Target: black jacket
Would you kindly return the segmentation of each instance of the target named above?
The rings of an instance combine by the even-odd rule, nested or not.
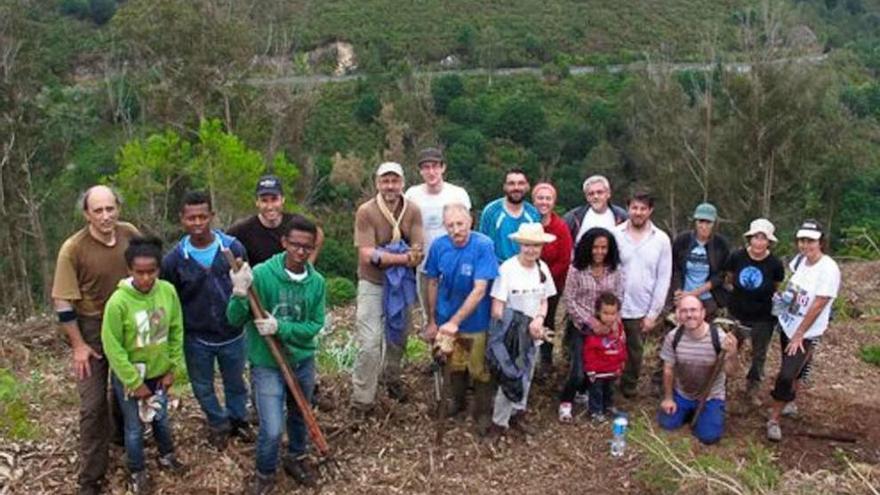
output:
[[[571,234],[573,241],[576,241],[582,223],[585,216],[591,207],[588,203],[570,210],[563,216],[563,220],[566,224]],[[628,219],[628,213],[621,207],[616,205],[610,204],[608,206],[611,210],[614,216],[615,224],[620,224]]]
[[[725,237],[716,233],[708,241],[706,248],[710,268],[709,277],[712,287],[710,291],[718,307],[726,306],[728,292],[723,288],[723,281],[724,273],[722,269],[729,255],[729,245]],[[672,244],[673,270],[669,296],[670,301],[675,290],[683,290],[684,286],[687,257],[696,242],[694,231],[687,231],[677,236]]]

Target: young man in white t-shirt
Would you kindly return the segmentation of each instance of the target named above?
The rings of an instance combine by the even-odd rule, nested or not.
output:
[[[429,252],[433,241],[447,233],[443,221],[443,211],[445,206],[449,204],[463,204],[469,211],[472,206],[467,191],[456,185],[444,181],[446,165],[442,151],[436,148],[425,148],[419,153],[418,164],[419,171],[424,182],[409,188],[404,195],[406,199],[418,206],[421,212],[424,237],[424,252]],[[420,303],[424,309],[426,299],[426,282],[423,263],[418,270],[418,290]]]
[[[557,238],[553,235],[545,233],[540,223],[520,224],[518,231],[508,236],[520,245],[520,253],[500,264],[498,277],[494,282],[491,292],[492,302],[491,314],[493,319],[500,321],[506,308],[518,311],[531,319],[528,328],[529,334],[534,341],[539,342],[546,338],[544,320],[547,314],[547,300],[557,292],[547,264],[539,261],[543,245],[552,242]],[[526,359],[531,365],[523,377],[523,398],[518,402],[513,402],[499,389],[496,394],[490,433],[498,433],[512,427],[528,432],[522,420],[525,410],[534,367],[534,349],[532,359]]]
[[[770,392],[774,402],[771,407],[770,418],[767,425],[767,438],[772,441],[781,441],[780,415],[786,410],[793,414],[798,381],[804,377],[804,371],[809,366],[815,345],[827,329],[833,300],[837,297],[840,285],[840,272],[836,262],[822,251],[824,234],[820,224],[814,220],[805,220],[796,233],[798,248],[802,258],[792,264],[793,274],[783,293],[774,296],[774,306],[783,307],[778,317],[781,334],[782,360],[774,389]]]

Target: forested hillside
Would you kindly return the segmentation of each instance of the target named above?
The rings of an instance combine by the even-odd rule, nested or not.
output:
[[[880,223],[880,168],[877,163],[880,104],[880,2],[871,0],[737,1],[512,0],[504,2],[346,0],[245,2],[229,0],[0,0],[0,307],[17,317],[43,308],[58,244],[80,224],[76,196],[95,181],[114,184],[125,198],[124,217],[171,240],[177,236],[176,211],[180,195],[189,188],[206,188],[214,195],[223,225],[251,210],[254,178],[268,169],[293,183],[292,206],[321,219],[329,237],[318,267],[331,276],[353,277],[351,211],[370,191],[370,175],[379,159],[395,159],[406,165],[410,181],[418,179],[412,159],[421,146],[439,144],[447,149],[450,180],[467,186],[478,207],[499,194],[502,170],[515,165],[558,184],[561,209],[581,202],[580,181],[596,171],[610,176],[619,202],[635,184],[650,187],[659,197],[657,220],[669,231],[684,229],[694,204],[706,198],[719,205],[722,230],[735,238],[755,215],[768,215],[786,236],[804,215],[819,217],[832,229],[837,254],[875,256]],[[341,69],[360,78],[321,85],[319,76],[340,71],[335,40],[351,44],[354,61]],[[541,67],[542,76],[505,76],[497,70],[514,66]],[[315,77],[296,84],[264,84],[291,75]],[[592,74],[571,76],[570,67],[585,64],[598,66]],[[707,69],[680,70],[673,62],[701,62]],[[486,75],[465,76],[455,69],[488,68]],[[613,64],[634,62],[627,71],[603,70]],[[724,70],[724,62],[742,62],[741,70]],[[424,73],[448,68],[446,75]]]

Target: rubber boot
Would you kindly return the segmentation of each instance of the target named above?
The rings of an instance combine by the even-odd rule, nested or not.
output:
[[[488,433],[492,423],[492,415],[495,392],[496,388],[494,383],[490,382],[480,383],[482,382],[474,382],[474,401],[472,415],[475,425],[477,435],[483,437]]]
[[[447,404],[446,417],[453,418],[466,409],[466,396],[468,384],[468,376],[467,372],[449,372],[449,400]]]

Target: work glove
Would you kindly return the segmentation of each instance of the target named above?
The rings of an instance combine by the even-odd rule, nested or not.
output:
[[[269,315],[264,319],[257,319],[253,321],[258,331],[261,336],[268,336],[276,334],[278,330],[278,322],[274,316]]]
[[[253,274],[251,268],[247,262],[244,262],[238,270],[239,271],[230,270],[230,276],[233,286],[232,292],[234,296],[241,297],[246,297],[249,289],[253,281]]]

